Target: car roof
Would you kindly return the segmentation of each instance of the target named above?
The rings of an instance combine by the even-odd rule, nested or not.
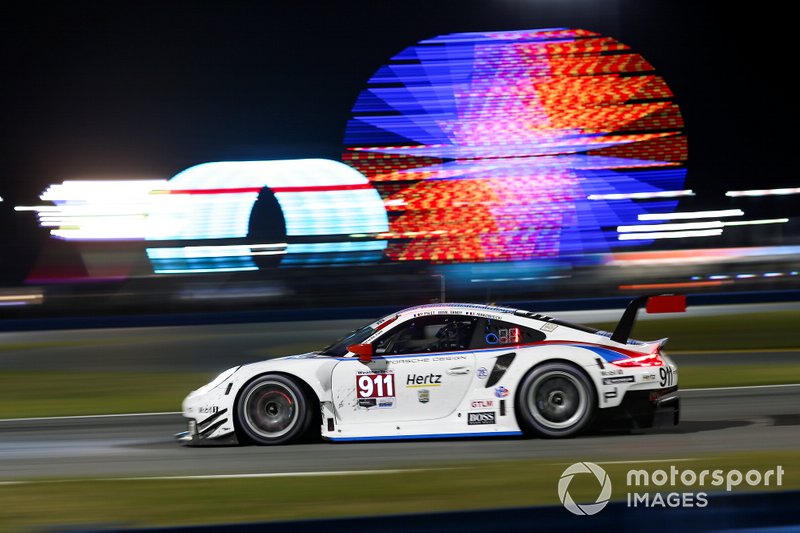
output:
[[[437,311],[448,312],[455,311],[462,312],[468,315],[473,313],[479,316],[485,313],[511,315],[515,317],[553,323],[565,327],[591,334],[599,334],[605,336],[603,332],[594,328],[561,320],[544,314],[524,310],[490,305],[466,303],[435,303],[416,306],[402,310],[398,314],[399,316],[406,317],[410,315],[414,316],[419,313],[432,314]]]
[[[416,306],[402,310],[400,314],[404,315],[408,313],[415,313],[423,311],[451,311],[455,310],[460,311],[470,310],[491,312],[501,314],[513,314],[517,312],[517,309],[489,305],[466,303],[435,303]]]

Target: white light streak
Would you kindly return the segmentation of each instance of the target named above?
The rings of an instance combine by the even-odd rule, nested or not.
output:
[[[151,191],[164,188],[167,180],[98,180],[96,181],[68,181],[52,185],[39,197],[43,200],[51,202],[57,205],[23,206],[15,206],[15,211],[21,212],[36,211],[41,227],[51,228],[51,236],[68,240],[143,240],[146,235],[148,214],[152,200]]]
[[[722,221],[710,221],[708,222],[695,222],[685,223],[663,224],[648,224],[624,226],[618,226],[616,230],[620,233],[633,232],[658,231],[689,230],[711,229],[724,227]]]
[[[722,229],[711,229],[707,230],[672,231],[644,233],[623,233],[618,235],[618,240],[654,240],[661,239],[684,238],[704,237],[711,236],[717,236],[722,234]]]
[[[723,225],[726,226],[735,226],[756,225],[771,224],[788,223],[790,219],[786,218],[779,218],[777,219],[762,219],[756,220],[736,221],[724,222]]]
[[[642,221],[663,220],[701,219],[702,218],[716,218],[736,216],[741,216],[745,213],[739,209],[730,209],[728,210],[717,210],[705,211],[687,212],[665,213],[639,214],[637,219]]]
[[[63,208],[59,206],[42,206],[15,206],[13,210],[20,212],[27,212],[27,211],[43,213],[50,212],[60,212]]]
[[[224,267],[202,268],[190,268],[168,269],[159,269],[155,270],[155,274],[186,274],[205,273],[228,272],[254,271],[259,269],[254,266],[247,266],[245,267]]]
[[[636,199],[673,198],[671,197],[693,196],[696,194],[691,190],[676,190],[674,191],[638,192],[634,193],[622,193],[600,194],[594,194],[587,196],[587,200],[613,200]]]
[[[800,194],[800,187],[796,187],[794,188],[762,189],[750,190],[728,191],[724,194],[728,197],[756,197],[776,195],[783,195]]]

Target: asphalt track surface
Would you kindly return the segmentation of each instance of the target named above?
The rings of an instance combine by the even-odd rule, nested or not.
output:
[[[684,391],[681,424],[674,428],[627,433],[594,434],[567,440],[550,440],[515,438],[353,443],[316,443],[276,447],[243,446],[214,448],[188,448],[177,445],[172,436],[186,428],[180,414],[17,420],[0,421],[0,483],[31,479],[225,475],[425,468],[506,459],[540,458],[555,461],[620,461],[687,458],[748,450],[797,450],[800,439],[800,386]],[[332,320],[328,321],[20,332],[0,332],[0,370],[94,371],[105,370],[208,372],[210,378],[219,371],[238,364],[320,348],[368,321],[358,320]],[[781,351],[715,354],[672,354],[679,366],[698,364],[790,363],[799,361],[800,351]],[[610,321],[618,319],[619,311],[555,312],[559,317],[576,322]],[[736,306],[738,312],[766,310],[797,309],[797,303]],[[693,313],[719,315],[728,307],[689,309]]]
[[[273,447],[239,446],[191,448],[181,446],[174,441],[173,434],[184,429],[183,419],[177,414],[14,420],[0,421],[0,484],[23,480],[63,478],[106,478],[233,475],[427,468],[500,460],[539,458],[555,462],[592,461],[629,461],[660,459],[675,460],[741,451],[797,450],[800,439],[800,385],[685,391],[683,395],[683,420],[679,426],[667,429],[590,435],[564,440],[506,438],[348,443],[314,443]]]

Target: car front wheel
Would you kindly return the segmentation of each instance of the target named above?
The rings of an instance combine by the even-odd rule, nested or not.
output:
[[[307,433],[312,419],[310,406],[307,395],[295,380],[283,375],[263,375],[253,380],[242,390],[237,405],[237,419],[241,430],[246,437],[257,444],[266,445],[283,444],[298,440]]]
[[[596,395],[594,387],[587,376],[578,368],[566,363],[547,363],[533,369],[524,379],[519,389],[520,393],[517,398],[517,407],[523,429],[543,437],[571,437],[586,429],[593,419],[596,409]]]

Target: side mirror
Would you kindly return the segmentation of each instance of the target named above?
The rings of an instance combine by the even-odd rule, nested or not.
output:
[[[373,352],[373,348],[372,344],[355,344],[347,347],[349,351],[357,355],[358,355],[359,361],[363,363],[368,363],[372,361]]]

